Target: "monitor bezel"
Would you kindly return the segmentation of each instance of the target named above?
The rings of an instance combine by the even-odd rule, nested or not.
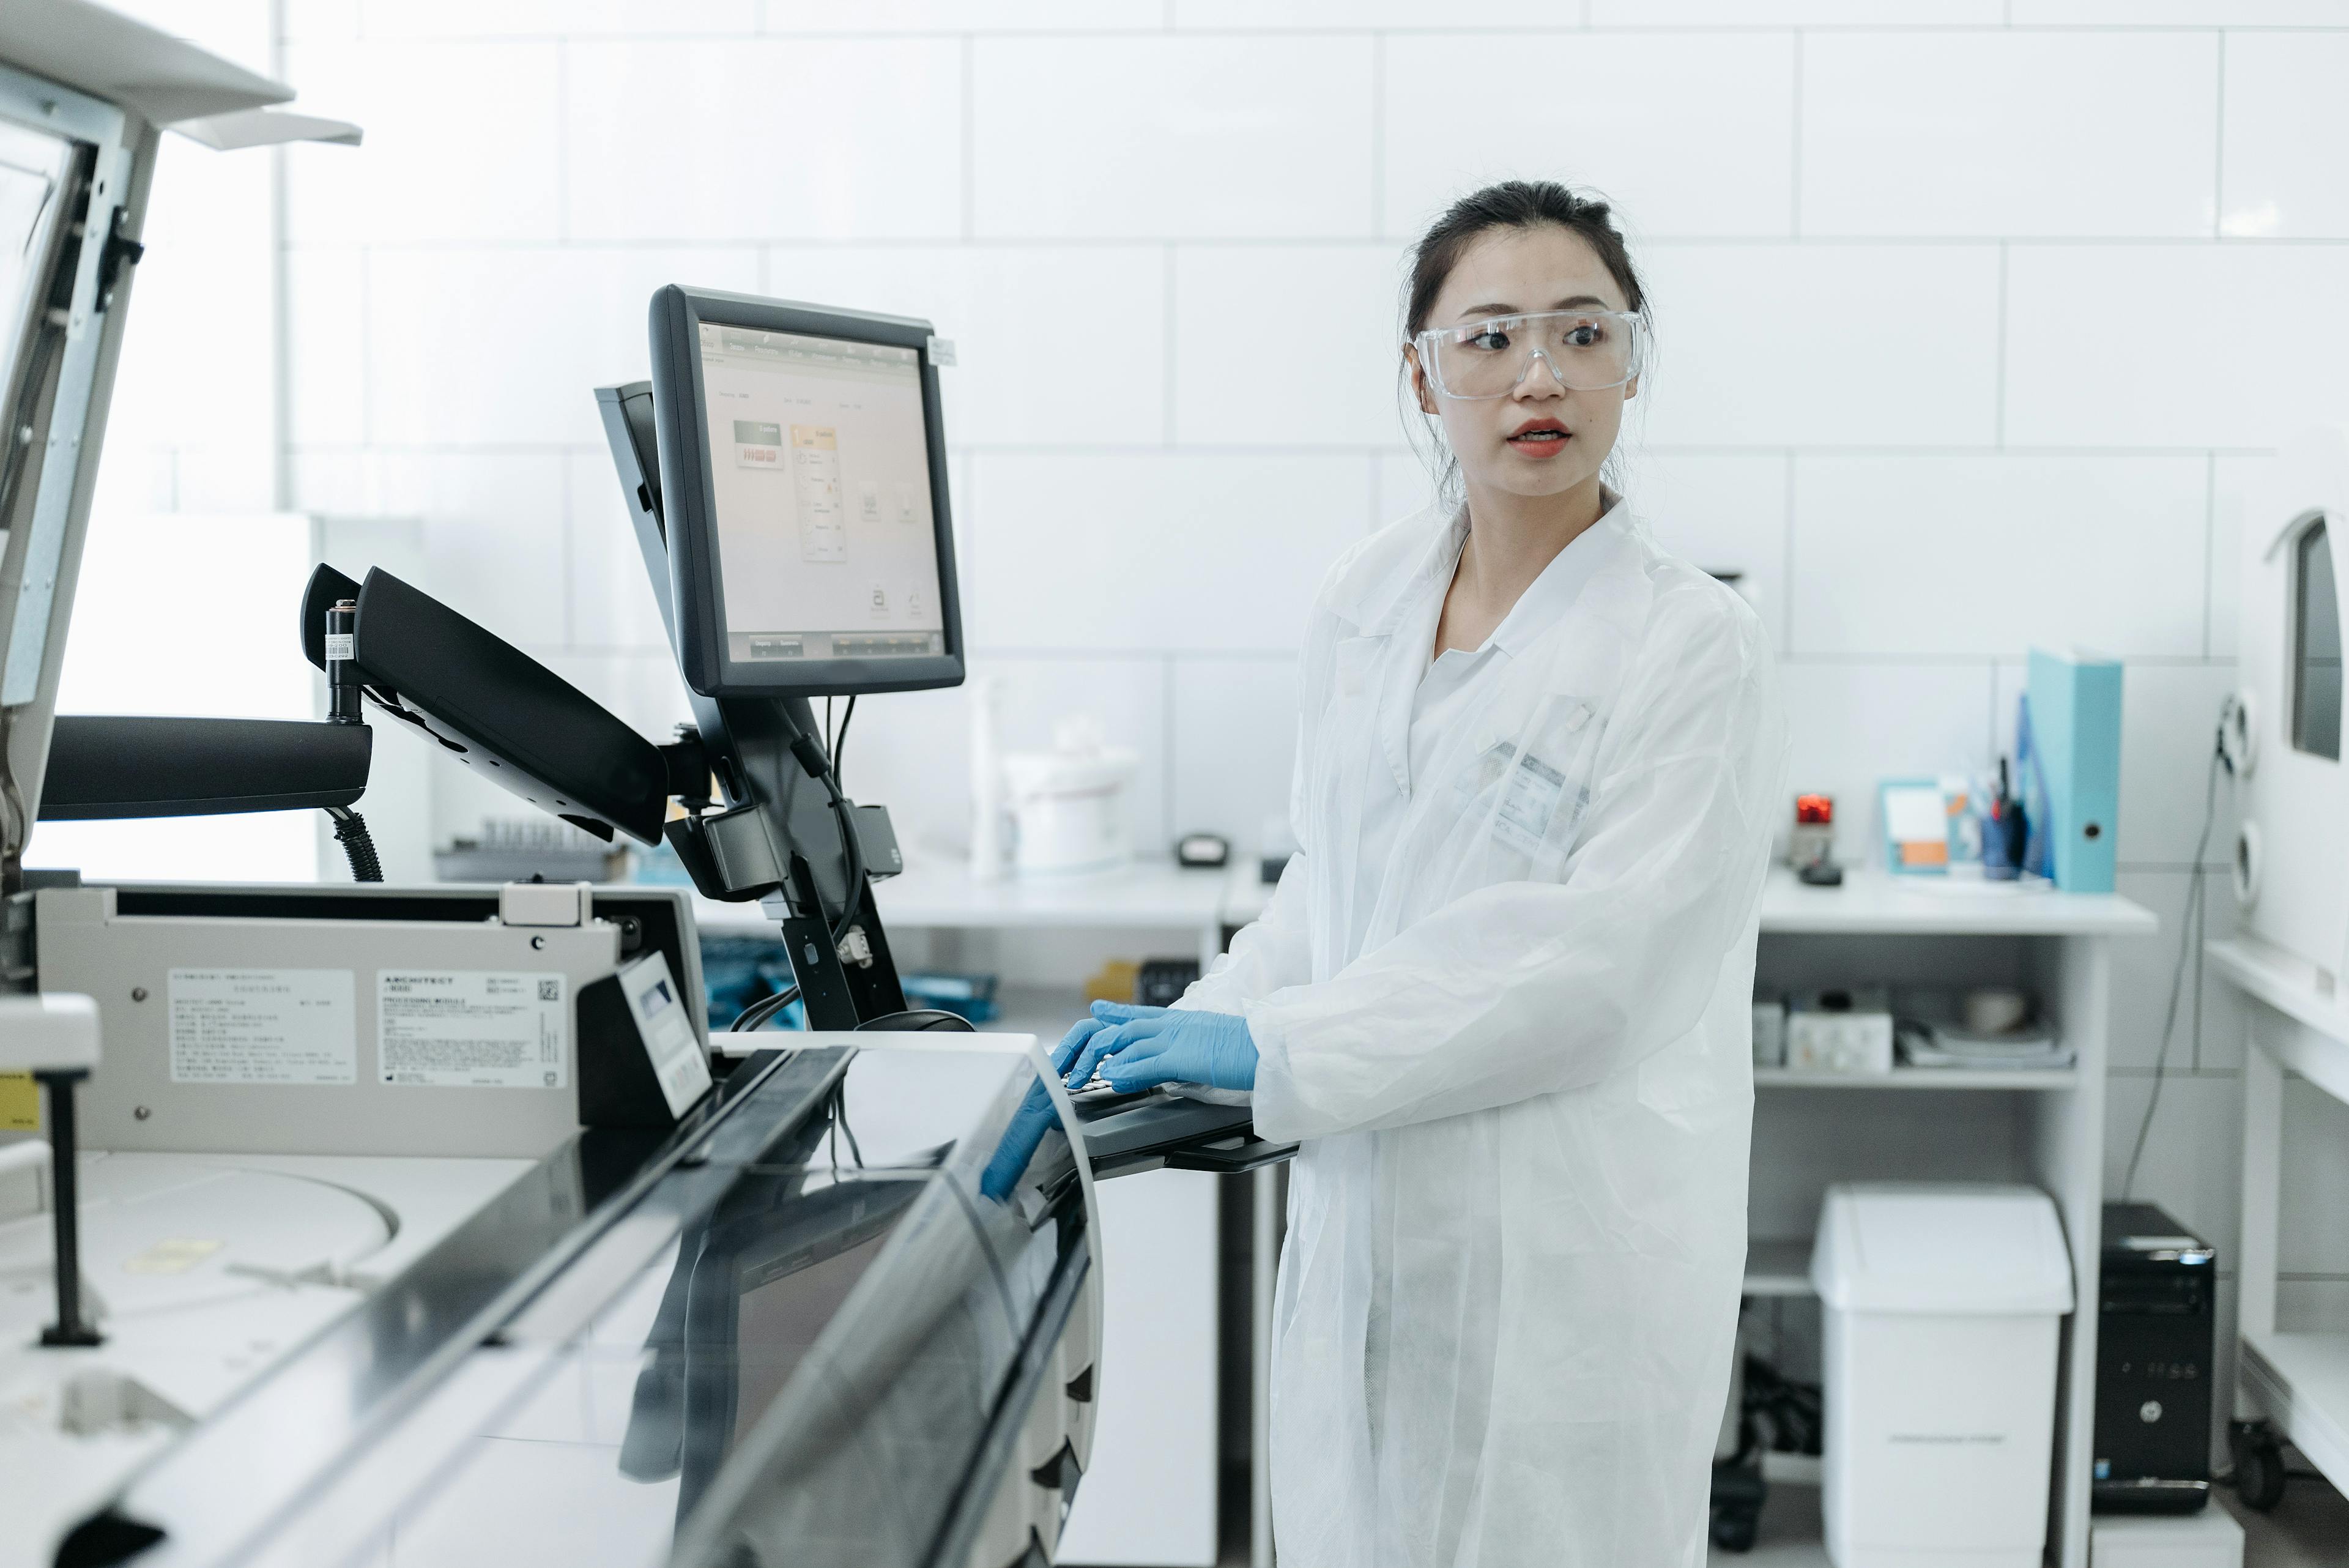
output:
[[[681,672],[692,690],[707,697],[815,697],[925,690],[960,685],[966,672],[937,369],[931,353],[933,328],[926,321],[670,285],[655,293],[650,307],[653,401],[672,590],[677,609],[676,649]],[[786,673],[770,663],[736,660],[730,657],[716,539],[714,465],[699,348],[699,327],[707,324],[911,348],[917,353],[945,653],[913,659],[829,659]]]

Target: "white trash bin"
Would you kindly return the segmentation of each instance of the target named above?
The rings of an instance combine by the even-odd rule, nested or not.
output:
[[[2074,1309],[2073,1276],[2059,1216],[2048,1197],[2033,1188],[1978,1184],[1868,1183],[1834,1186],[1826,1195],[1810,1272],[1825,1308],[1825,1515],[1827,1554],[1837,1568],[2039,1568],[2045,1542],[2060,1319]]]

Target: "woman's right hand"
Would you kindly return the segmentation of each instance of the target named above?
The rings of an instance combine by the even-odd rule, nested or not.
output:
[[[1163,1008],[1100,1002],[1095,1003],[1091,1012],[1072,1025],[1051,1054],[1051,1061],[1055,1073],[1065,1080],[1087,1044],[1101,1031],[1137,1019],[1158,1015],[1169,1010]],[[1080,1084],[1069,1085],[1073,1089],[1084,1086]]]

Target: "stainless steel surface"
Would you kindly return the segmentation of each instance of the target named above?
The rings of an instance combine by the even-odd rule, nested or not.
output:
[[[1026,1038],[864,1035],[745,1063],[726,1098],[667,1140],[580,1136],[347,1321],[167,1453],[122,1494],[117,1515],[166,1532],[140,1563],[490,1564],[824,1563],[1001,1564],[1039,1539],[1048,1551],[1087,1453],[1099,1308],[1090,1176],[1071,1151],[1066,1095],[1043,1085]]]
[[[473,921],[303,919],[200,914],[119,915],[114,888],[44,889],[36,898],[40,987],[90,994],[98,1001],[107,1060],[86,1091],[87,1139],[91,1147],[116,1149],[542,1157],[576,1131],[575,1042],[566,1033],[557,1082],[492,1088],[389,1083],[382,1071],[378,981],[384,972],[560,974],[566,1005],[580,987],[612,971],[621,956],[621,931],[609,921],[584,928],[518,928]],[[348,1082],[194,1082],[174,1074],[173,971],[313,972],[345,975],[352,1069]]]

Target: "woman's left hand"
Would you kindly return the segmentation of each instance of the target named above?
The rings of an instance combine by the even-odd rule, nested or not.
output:
[[[1176,1010],[1095,1002],[1091,1012],[1093,1027],[1084,1037],[1065,1080],[1071,1088],[1081,1087],[1096,1071],[1113,1090],[1128,1092],[1168,1082],[1194,1083],[1230,1091],[1253,1090],[1258,1053],[1246,1019],[1237,1015],[1206,1011]]]

